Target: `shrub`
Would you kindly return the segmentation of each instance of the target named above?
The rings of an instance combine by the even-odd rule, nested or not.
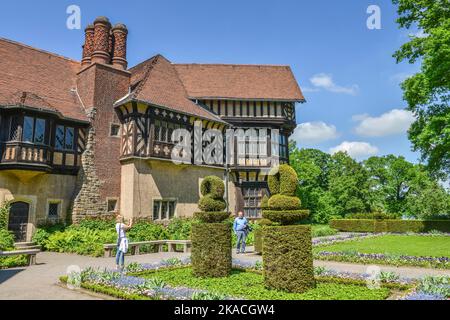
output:
[[[224,277],[230,274],[232,265],[231,248],[231,226],[227,223],[196,223],[192,225],[192,251],[191,255],[193,272],[196,277]]]
[[[115,225],[115,221],[113,220],[92,219],[84,219],[80,221],[79,220],[78,226],[93,230],[109,230],[114,229]]]
[[[167,232],[171,240],[187,240],[191,238],[191,231],[193,220],[194,219],[182,218],[173,218],[175,219],[171,220],[167,227]]]
[[[276,168],[273,168],[269,174],[268,179],[268,183],[269,189],[272,195],[280,194],[287,196],[293,196],[295,195],[298,183],[297,173],[292,167],[286,164],[283,164]]]
[[[268,288],[290,292],[294,292],[301,293],[315,287],[314,271],[312,253],[311,228],[308,226],[297,225],[293,226],[276,226],[263,228],[263,239],[264,283]]]
[[[10,203],[8,202],[4,202],[0,207],[0,229],[8,230],[8,223],[10,208]]]
[[[293,196],[295,195],[298,183],[298,179],[296,171],[290,166],[286,164],[282,164],[284,165],[280,165],[279,169],[280,177],[280,194],[288,196]]]
[[[402,233],[410,232],[419,233],[424,233],[432,230],[436,230],[447,233],[450,232],[450,221],[446,220],[391,220],[347,219],[338,219],[329,221],[331,227],[340,231],[351,232],[372,232],[379,233],[383,232]]]
[[[145,222],[140,222],[132,226],[132,228],[128,231],[127,235],[131,241],[142,241],[163,240],[169,238],[168,233],[166,229],[163,225],[153,223]]]
[[[261,201],[261,209],[264,210],[269,209],[269,203],[268,205],[269,197],[266,195],[264,195]]]
[[[312,231],[312,236],[315,237],[321,237],[334,235],[338,233],[338,231],[337,230],[332,228],[327,225],[323,225],[319,226],[313,226]]]
[[[203,179],[203,180],[201,184],[201,194],[204,196],[210,195],[211,197],[215,199],[219,199],[224,197],[225,189],[225,187],[223,181],[219,177],[215,176],[208,176]]]
[[[221,211],[219,212],[195,212],[194,214],[194,218],[206,223],[216,223],[221,222],[229,218],[230,214],[231,213]]]
[[[278,195],[273,195],[268,202],[270,211],[271,210],[297,210],[301,208],[301,202],[299,198],[298,197],[282,195],[280,194],[276,194]]]
[[[12,233],[5,229],[0,229],[0,251],[5,251],[10,250],[14,248],[14,237]]]
[[[62,232],[59,231],[50,235],[45,243],[45,248],[50,251],[72,253],[76,253],[81,255],[102,256],[103,254],[103,244],[108,243],[114,243],[116,240],[116,234],[113,230],[109,231],[103,230],[93,230],[81,227],[71,226]]]
[[[275,167],[269,172],[268,179],[268,185],[270,192],[272,195],[279,194],[280,192],[280,180],[279,167]]]
[[[256,230],[253,232],[254,236],[254,251],[257,253],[262,253],[263,245],[263,228]]]
[[[34,234],[32,238],[32,241],[38,245],[40,245],[42,249],[45,249],[49,236],[50,238],[51,233],[47,231],[48,230],[42,228],[38,228]]]
[[[206,195],[200,199],[198,205],[200,209],[200,210],[204,211],[211,212],[223,211],[226,207],[226,203],[224,199],[215,199],[210,195]]]
[[[375,212],[373,213],[357,213],[346,215],[345,219],[368,219],[385,220],[389,219],[390,220],[399,219],[398,215],[379,212]]]
[[[306,218],[310,215],[308,210],[298,210],[282,211],[266,210],[262,212],[263,218],[268,219],[274,222],[280,223],[281,225],[285,225],[294,224],[297,222]]]

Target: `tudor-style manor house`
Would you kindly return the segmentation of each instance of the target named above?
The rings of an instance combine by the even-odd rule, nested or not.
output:
[[[244,210],[247,216],[257,218],[261,215],[260,204],[263,195],[267,192],[266,175],[271,157],[280,162],[288,162],[288,139],[295,127],[295,104],[305,100],[289,66],[206,64],[175,64],[159,54],[131,68],[127,67],[127,29],[124,24],[111,25],[107,18],[101,17],[86,28],[81,62],[66,58],[5,39],[0,39],[0,203],[11,202],[9,229],[15,233],[17,241],[30,240],[35,228],[41,224],[63,221],[69,216],[74,222],[87,216],[94,217],[112,215],[120,211],[126,218],[147,219],[162,221],[177,217],[190,217],[197,209],[200,182],[205,176],[216,175],[228,182],[228,201],[230,211]],[[279,129],[279,135],[268,134],[267,141],[259,141],[255,148],[244,139],[234,144],[234,153],[229,165],[200,163],[176,164],[171,161],[173,145],[172,131],[181,128],[191,131],[200,120],[204,130],[215,129],[222,131],[239,128],[261,130]],[[261,150],[266,151],[267,158],[256,156]]]

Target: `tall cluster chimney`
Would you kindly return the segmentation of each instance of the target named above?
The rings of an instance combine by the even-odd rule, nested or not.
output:
[[[128,30],[124,24],[116,24],[113,28],[108,18],[104,17],[99,17],[94,21],[93,25],[88,25],[85,31],[85,42],[83,46],[83,56],[81,64],[84,67],[88,66],[93,63],[111,64],[115,67],[125,70],[127,68],[126,51]]]

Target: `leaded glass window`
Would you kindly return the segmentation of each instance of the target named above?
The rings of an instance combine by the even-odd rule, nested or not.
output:
[[[23,138],[22,140],[26,142],[33,142],[34,121],[34,118],[26,116],[25,118],[24,116],[23,136]]]
[[[55,148],[58,150],[73,150],[74,148],[74,135],[75,129],[72,127],[66,127],[62,125],[58,125],[56,128],[55,143]]]
[[[44,144],[45,142],[45,134],[46,120],[44,119],[36,118],[35,122],[34,135],[34,143],[40,144]]]
[[[10,127],[9,138],[10,141],[16,141],[20,140],[20,117],[18,116],[12,116],[11,119]]]

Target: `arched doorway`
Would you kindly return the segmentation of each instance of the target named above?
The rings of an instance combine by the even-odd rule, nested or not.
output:
[[[24,202],[16,202],[11,204],[8,226],[8,230],[12,231],[15,237],[15,242],[25,242],[27,234],[27,228],[29,212],[29,204]]]

